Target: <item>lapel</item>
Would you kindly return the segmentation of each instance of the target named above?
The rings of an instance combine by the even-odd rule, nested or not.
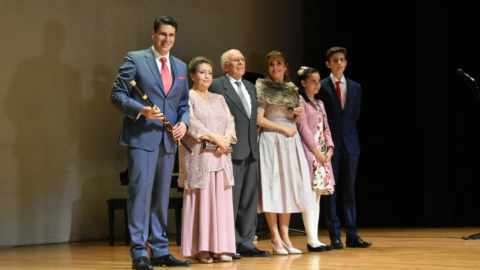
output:
[[[178,74],[177,69],[177,64],[175,60],[171,54],[169,55],[170,61],[172,74],[172,86],[170,90],[169,94],[174,90],[178,81],[176,78],[177,74]]]
[[[354,94],[351,81],[345,77],[346,80],[347,92],[346,100],[345,105],[345,110],[344,108],[345,115],[348,115],[347,112],[348,111],[352,109],[354,107],[352,103],[354,99]]]
[[[222,78],[222,85],[225,91],[225,96],[227,96],[235,105],[241,113],[245,115],[245,117],[249,118],[241,100],[237,93],[233,87],[229,79],[225,74]],[[254,93],[247,88],[247,92],[248,90],[250,97]]]
[[[336,89],[330,76],[328,76],[327,79],[327,83],[329,87],[328,86],[327,90],[332,98],[335,105],[335,110],[342,112],[343,115],[343,110],[341,106],[340,101],[337,94]],[[348,94],[348,89],[347,90],[347,96]],[[348,102],[348,97],[347,100]],[[348,83],[347,86],[348,87]]]
[[[250,97],[251,107],[252,114],[254,110],[256,112],[257,105],[256,100],[256,96],[257,96],[256,92],[256,88],[254,87],[252,88],[248,86],[246,86],[250,84],[246,84],[244,79],[243,78],[241,79]]]
[[[152,48],[150,47],[145,54],[146,62],[149,67],[163,94],[165,97],[165,92],[163,86],[163,81],[160,74]],[[174,90],[177,83],[177,81],[175,78],[175,74],[179,74],[177,72],[177,66],[175,61],[171,55],[169,56],[172,74],[172,86],[170,91]]]
[[[145,54],[146,62],[150,69],[161,90],[161,91],[165,96],[165,93],[163,87],[163,82],[161,78],[161,76],[159,72],[157,63],[156,62],[155,57],[153,53],[152,48],[150,47]]]
[[[307,94],[301,93],[300,94],[303,98],[306,104],[308,104],[305,106],[309,106],[312,110],[312,107],[317,113],[317,108],[313,102],[305,95]],[[305,110],[306,113],[308,111],[306,107]]]

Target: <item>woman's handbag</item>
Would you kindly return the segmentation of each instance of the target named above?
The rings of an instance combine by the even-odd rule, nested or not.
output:
[[[202,144],[202,148],[206,150],[215,151],[216,151],[218,146],[212,142],[208,140],[203,140]],[[230,144],[226,152],[229,153],[233,152],[233,148],[231,144]]]

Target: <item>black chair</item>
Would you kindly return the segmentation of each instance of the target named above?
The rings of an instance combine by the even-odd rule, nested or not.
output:
[[[124,210],[125,222],[125,232],[126,238],[125,242],[128,246],[130,243],[130,236],[128,226],[127,203],[125,198],[120,198],[118,199],[110,199],[106,201],[108,204],[109,226],[109,242],[110,246],[114,246],[114,216],[115,210]],[[175,209],[176,235],[176,242],[177,246],[181,245],[182,217],[183,197],[169,197],[169,204],[168,209]],[[178,151],[173,175],[172,173],[171,188],[177,188],[178,192],[183,192],[183,188],[178,187],[178,183],[177,182],[179,174],[178,159]],[[128,176],[128,169],[120,173],[120,179],[121,185],[128,185],[129,181]]]

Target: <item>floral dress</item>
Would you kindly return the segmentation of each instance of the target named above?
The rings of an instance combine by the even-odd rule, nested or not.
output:
[[[322,165],[317,162],[316,158],[313,158],[313,188],[316,190],[320,190],[322,195],[330,195],[333,193],[334,189],[333,185],[331,185],[332,180],[331,173],[329,167],[329,163]],[[324,122],[323,113],[320,106],[316,100],[314,104],[318,111],[318,117],[316,129],[316,132],[314,136],[318,148],[322,154],[326,155],[327,149],[325,145]]]

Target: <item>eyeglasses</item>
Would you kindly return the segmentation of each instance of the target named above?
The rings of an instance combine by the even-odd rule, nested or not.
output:
[[[241,57],[239,58],[238,56],[237,58],[233,58],[231,62],[239,63],[240,62],[246,62],[247,58]],[[228,63],[231,61],[227,62]]]
[[[309,81],[309,83],[315,86],[317,85],[321,85],[321,82]]]

